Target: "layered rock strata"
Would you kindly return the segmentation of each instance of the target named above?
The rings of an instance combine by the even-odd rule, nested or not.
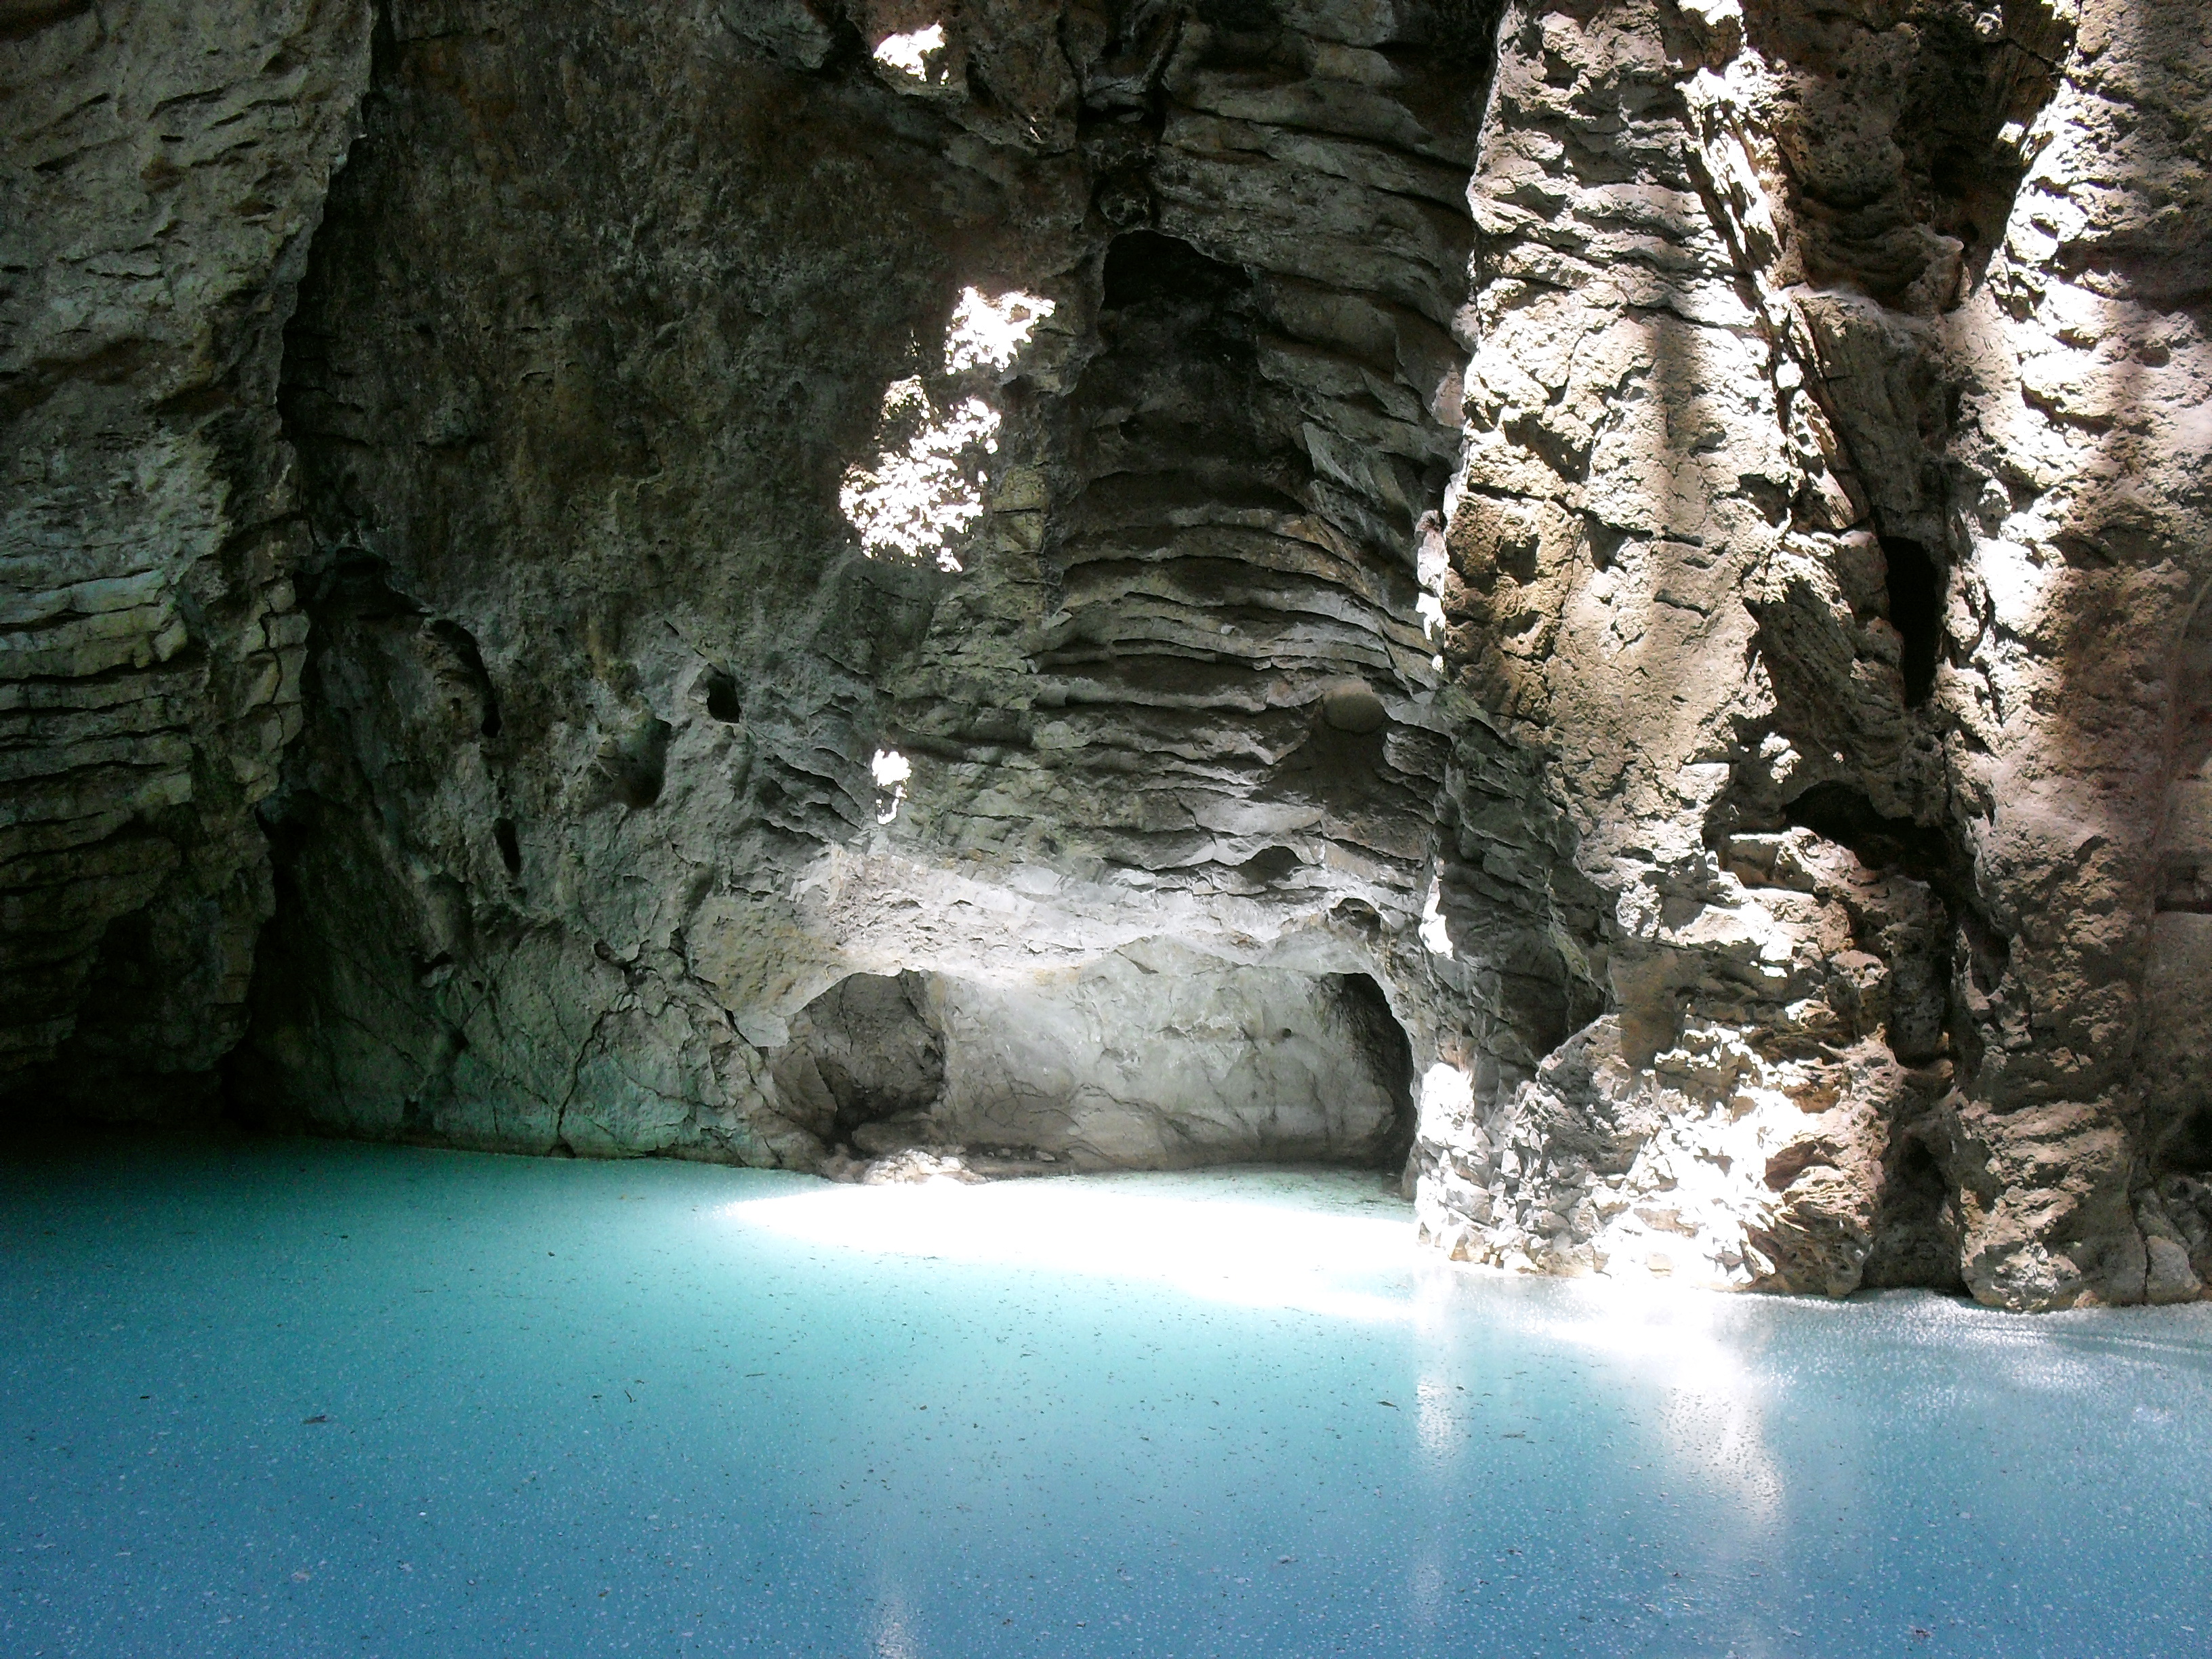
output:
[[[17,0],[0,11],[0,1089],[38,1115],[161,1115],[207,1102],[216,1065],[242,1034],[255,939],[270,911],[271,866],[253,807],[273,789],[283,747],[298,732],[307,623],[289,579],[307,540],[275,404],[282,334],[331,172],[344,155],[366,71],[368,19],[359,5],[271,0],[247,8],[136,0]]]
[[[1447,9],[1093,9],[702,8],[639,21],[578,5],[393,7],[354,158],[334,192],[290,338],[283,404],[316,526],[311,718],[272,817],[284,880],[240,1086],[280,1118],[515,1149],[644,1150],[813,1165],[840,1137],[793,1077],[792,1020],[849,975],[924,972],[946,988],[947,1032],[1036,1100],[1015,1113],[949,1080],[934,1133],[1038,1146],[1096,1162],[1297,1156],[1371,1159],[1405,1139],[1340,1011],[1348,977],[1384,983],[1413,1027],[1449,1024],[1416,936],[1447,736],[1434,714],[1434,515],[1454,458],[1481,27]],[[1110,986],[1133,1025],[1109,1031]]]
[[[1930,1284],[2024,1309],[2198,1296],[2212,1280],[2212,828],[2206,204],[2212,53],[2180,0],[392,0],[204,19],[118,3],[0,9],[14,199],[0,366],[12,436],[6,962],[14,1090],[173,1109],[227,1051],[232,1101],[266,1121],[466,1146],[848,1167],[848,1150],[927,1173],[959,1146],[1013,1167],[1292,1157],[1393,1162],[1420,1109],[1407,1177],[1427,1236],[1471,1261],[1801,1291]]]

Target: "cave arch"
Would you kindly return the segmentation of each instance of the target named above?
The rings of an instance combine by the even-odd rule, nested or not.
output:
[[[917,1152],[959,1156],[994,1173],[1010,1164],[1073,1169],[1166,1169],[1241,1163],[1317,1164],[1399,1172],[1412,1146],[1414,1129],[1413,1046],[1379,982],[1367,972],[1312,972],[1231,963],[1159,941],[1112,953],[1078,971],[1011,982],[924,969],[848,975],[817,996],[791,1022],[787,1041],[769,1056],[779,1109],[837,1155],[869,1160]]]

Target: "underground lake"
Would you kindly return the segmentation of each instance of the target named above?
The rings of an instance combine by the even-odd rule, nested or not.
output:
[[[2212,1310],[2197,1306],[2019,1317],[1918,1291],[1825,1302],[1491,1275],[1416,1249],[1408,1208],[1380,1176],[1339,1170],[1237,1170],[871,1188],[684,1162],[572,1162],[272,1138],[16,1149],[0,1167],[2,1651],[15,1656],[789,1654],[877,1659],[996,1655],[2179,1656],[2212,1649],[2205,1562],[2212,1559]]]

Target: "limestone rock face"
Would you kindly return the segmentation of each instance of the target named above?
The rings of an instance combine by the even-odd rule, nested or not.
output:
[[[1080,969],[1011,986],[916,974],[851,976],[817,998],[793,1021],[790,1040],[769,1057],[777,1099],[825,1145],[846,1145],[872,1158],[937,1146],[1073,1169],[1164,1168],[1237,1160],[1402,1166],[1413,1133],[1411,1054],[1373,980],[1224,964],[1152,941],[1111,953]]]
[[[588,0],[275,1],[210,21],[181,3],[0,9],[11,199],[0,369],[9,436],[0,874],[14,1095],[171,1111],[222,1067],[232,1104],[266,1121],[459,1146],[933,1173],[1303,1158],[1404,1164],[1424,1231],[1453,1255],[1523,1271],[1654,1275],[1778,1291],[1933,1285],[2021,1309],[2198,1297],[2212,1281],[2212,44],[2186,0]]]
[[[1596,892],[1602,925],[1580,930],[1582,969],[1610,1012],[1535,1067],[1431,1115],[1418,1152],[1425,1226],[1459,1255],[1554,1271],[1613,1270],[1621,1258],[1717,1283],[1838,1292],[1866,1284],[1962,1282],[1983,1300],[2029,1308],[2198,1295],[2201,1185],[2160,1177],[2201,1167],[2207,964],[2199,935],[2208,459],[2207,237],[2184,220],[2203,207],[2212,58],[2187,7],[2151,4],[1624,3],[1510,11],[1476,179],[1478,331],[1443,605],[1481,749],[1531,753],[1570,832],[1550,904],[1514,896],[1525,927],[1576,932],[1557,895]],[[1478,830],[1444,865],[1444,914],[1455,937],[1481,938],[1498,910],[1488,837]],[[1486,779],[1472,794],[1479,823],[1504,790]]]
[[[1261,9],[672,7],[625,18],[591,3],[394,6],[351,161],[333,191],[289,339],[283,404],[314,525],[308,727],[271,804],[282,884],[238,1088],[276,1119],[478,1146],[660,1152],[812,1166],[858,1127],[792,1048],[853,1012],[856,976],[926,975],[944,1077],[922,1142],[1031,1146],[1087,1164],[1403,1155],[1405,1030],[1442,1032],[1459,1018],[1417,935],[1448,738],[1422,563],[1457,447],[1461,319],[1486,20],[1449,7]]]
[[[368,21],[364,7],[301,0],[223,5],[190,0],[31,0],[0,13],[0,1088],[33,1110],[133,1118],[187,1109],[209,1097],[216,1064],[241,1036],[255,939],[271,907],[270,855],[252,808],[274,787],[283,748],[298,732],[307,623],[289,577],[307,543],[275,401],[282,333],[331,173],[345,154],[367,70]]]

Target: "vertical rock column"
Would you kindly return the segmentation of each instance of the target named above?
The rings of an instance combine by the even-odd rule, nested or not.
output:
[[[1966,1273],[1978,1297],[2022,1306],[2195,1297],[2212,1276],[2212,1146],[2202,1042],[2212,1010],[2212,955],[2197,872],[2204,868],[2204,592],[2212,578],[2212,49],[2200,8],[2166,0],[2090,0],[2052,9],[2075,27],[2055,98],[2014,134],[2026,174],[1986,284],[1948,319],[1946,343],[1963,390],[1958,505],[1972,555],[1954,606],[1975,690],[1975,748],[1963,759],[1961,783],[1988,821],[1978,836],[1977,885],[2010,946],[1984,979],[1962,987],[1978,1049],[1953,1120],[1966,1206]]]
[[[1707,1282],[1844,1292],[1863,1283],[1962,1283],[1984,1301],[2026,1309],[2197,1294],[2202,1224],[2192,1069],[2155,1061],[2202,1027],[2190,842],[2198,766],[2189,623],[2205,580],[2203,148],[2209,54],[2179,6],[2135,3],[1840,5],[1682,3],[1521,6],[1509,15],[1476,187],[1482,343],[1469,380],[1469,454],[1449,532],[1455,690],[1469,703],[1462,753],[1528,768],[1559,808],[1573,872],[1605,898],[1581,958],[1614,1005],[1519,1082],[1501,1042],[1496,1079],[1434,1112],[1421,1149],[1424,1223],[1457,1252],[1548,1270],[1686,1272]],[[1501,858],[1480,831],[1481,791],[1463,787],[1457,864],[1445,867],[1445,922],[1478,939],[1501,861],[1567,890],[1564,859]]]
[[[104,1116],[161,1116],[205,1098],[214,1063],[240,1036],[253,940],[270,905],[267,850],[251,809],[273,787],[277,756],[296,731],[304,629],[287,577],[299,538],[273,398],[282,329],[330,173],[342,159],[367,65],[368,7],[326,0],[272,0],[250,6],[63,3],[0,14],[0,1097]]]

